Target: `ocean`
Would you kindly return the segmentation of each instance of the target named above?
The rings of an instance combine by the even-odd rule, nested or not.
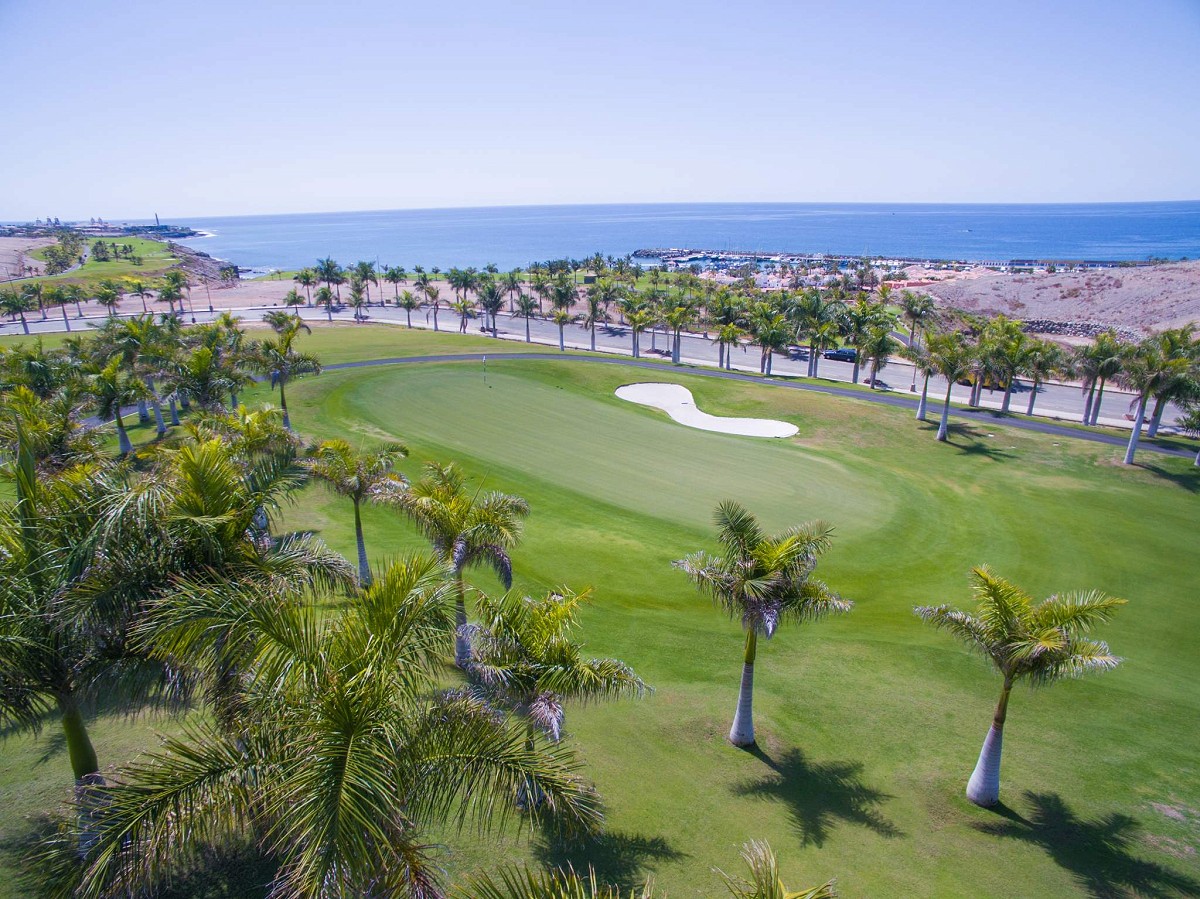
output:
[[[504,270],[554,258],[582,258],[597,252],[618,257],[642,248],[687,248],[728,251],[819,253],[988,261],[1019,259],[1102,260],[1139,261],[1151,257],[1200,258],[1200,202],[1067,205],[819,204],[666,204],[534,206],[351,212],[180,219],[169,222],[202,230],[207,234],[181,243],[250,269],[297,269],[329,256],[344,264],[367,259],[394,266],[482,267],[492,262]]]

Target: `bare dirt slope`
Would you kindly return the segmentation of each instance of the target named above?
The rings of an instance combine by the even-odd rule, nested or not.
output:
[[[979,270],[963,273],[924,288],[941,305],[990,314],[1003,313],[1015,318],[1097,322],[1147,331],[1180,326],[1190,322],[1200,323],[1200,261],[1134,268],[1118,268],[1080,272],[1012,274]]]

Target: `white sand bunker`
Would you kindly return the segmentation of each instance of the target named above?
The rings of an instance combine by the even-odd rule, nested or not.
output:
[[[690,427],[710,431],[747,436],[780,438],[794,436],[798,431],[798,427],[782,421],[752,418],[729,418],[710,415],[699,410],[696,406],[691,391],[680,385],[664,383],[635,383],[618,388],[615,395],[625,400],[663,410],[675,421]]]

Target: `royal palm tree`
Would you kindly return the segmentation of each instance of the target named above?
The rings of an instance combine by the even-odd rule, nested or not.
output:
[[[480,284],[477,296],[478,304],[484,315],[484,326],[487,327],[490,320],[490,327],[493,337],[498,337],[497,316],[504,306],[505,296],[502,287],[492,279],[488,278]]]
[[[175,358],[164,379],[164,383],[171,396],[190,406],[194,404],[199,410],[209,412],[223,410],[226,398],[240,389],[250,379],[225,364],[218,352],[207,346],[200,346],[189,352],[181,353]]]
[[[138,297],[141,301],[143,305],[143,314],[149,314],[147,300],[152,294],[151,290],[147,287],[145,283],[139,279],[134,279],[129,282],[128,292],[132,295]]]
[[[1038,392],[1041,386],[1045,381],[1062,373],[1067,363],[1066,354],[1059,345],[1047,340],[1035,340],[1030,342],[1023,356],[1021,372],[1031,379],[1030,397],[1026,412],[1026,416],[1032,416]]]
[[[948,424],[951,392],[955,382],[969,374],[973,351],[959,332],[952,332],[944,334],[931,335],[927,338],[928,364],[947,381],[947,388],[937,436],[937,441],[946,441],[948,437]]]
[[[734,347],[738,346],[743,333],[742,329],[736,324],[731,322],[720,326],[715,339],[718,345],[719,352],[718,361],[718,367],[728,370],[732,370],[732,352]]]
[[[426,828],[461,821],[497,826],[513,809],[505,800],[527,785],[547,798],[534,814],[582,831],[595,827],[600,817],[595,797],[574,772],[577,763],[565,745],[526,748],[522,729],[468,696],[436,693],[438,660],[451,626],[443,565],[434,558],[413,557],[393,564],[348,606],[338,593],[283,594],[259,584],[215,586],[182,582],[156,603],[142,639],[163,657],[182,661],[197,678],[221,677],[232,645],[244,667],[239,680],[239,716],[232,727],[199,723],[185,737],[169,739],[123,772],[119,784],[104,791],[101,839],[84,858],[82,893],[104,896],[151,893],[171,876],[173,863],[231,839],[253,844],[279,864],[268,890],[280,899],[345,898],[363,896],[429,897],[438,895],[439,870],[424,837]],[[321,605],[346,608],[331,617]]]
[[[525,500],[517,496],[494,491],[483,494],[468,492],[465,476],[453,463],[442,465],[433,462],[426,464],[424,476],[397,498],[397,505],[414,523],[442,560],[451,567],[456,608],[455,662],[462,668],[469,662],[471,645],[465,629],[466,617],[464,572],[466,568],[484,564],[491,566],[507,591],[512,584],[512,565],[509,553],[520,539],[523,519],[528,515],[529,507]]]
[[[1197,367],[1195,360],[1188,354],[1177,352],[1177,345],[1170,331],[1148,337],[1123,355],[1119,382],[1134,394],[1135,415],[1132,430],[1123,461],[1127,466],[1133,463],[1146,415],[1149,398],[1161,392],[1171,392],[1178,384],[1188,385],[1196,379]]]
[[[640,335],[653,325],[657,318],[654,312],[646,308],[631,308],[624,314],[631,333],[633,359],[640,358]]]
[[[295,347],[296,338],[301,331],[308,333],[311,329],[295,316],[294,325],[282,332],[276,338],[263,340],[254,351],[254,362],[258,370],[270,379],[272,388],[279,387],[284,426],[290,430],[291,426],[286,399],[286,386],[293,380],[314,374],[319,374],[321,370],[320,362],[315,355],[297,351]]]
[[[294,281],[304,288],[307,302],[307,305],[312,306],[312,288],[320,283],[318,273],[310,268],[302,268],[293,278]]]
[[[332,315],[333,307],[337,302],[335,296],[329,287],[321,287],[316,291],[315,298],[315,305],[326,309],[328,322],[332,323]]]
[[[386,266],[384,269],[383,279],[392,284],[394,289],[394,300],[398,300],[400,295],[398,285],[405,280],[407,272],[401,267]]]
[[[95,809],[95,790],[103,783],[98,758],[87,728],[85,710],[102,697],[114,707],[132,709],[162,690],[167,681],[162,666],[139,665],[129,649],[129,628],[137,619],[132,609],[110,608],[94,602],[93,581],[105,576],[107,556],[91,552],[99,509],[106,495],[120,489],[120,481],[107,469],[95,463],[69,469],[52,477],[38,470],[22,425],[17,422],[17,455],[10,469],[17,497],[9,513],[0,518],[0,724],[24,731],[39,732],[47,715],[56,715],[60,722],[84,820],[73,849],[86,851],[97,836],[88,818]],[[121,377],[114,365],[113,377]]]
[[[871,389],[876,389],[879,371],[887,365],[890,356],[902,347],[899,342],[892,337],[891,328],[886,325],[872,327],[864,337],[861,346],[863,355],[870,362],[870,374],[869,385]]]
[[[20,291],[13,288],[8,288],[0,292],[0,312],[20,320],[24,334],[29,336],[30,332],[25,314],[32,309],[32,301]]]
[[[338,288],[338,296],[340,300],[340,286],[345,280],[344,272],[340,265],[330,257],[318,260],[314,269],[319,279],[332,292],[334,288]]]
[[[1153,336],[1159,346],[1161,354],[1167,359],[1183,359],[1186,365],[1174,367],[1173,375],[1160,380],[1153,393],[1154,405],[1147,434],[1151,438],[1156,438],[1166,406],[1172,402],[1184,402],[1200,393],[1200,339],[1195,338],[1195,326],[1189,324],[1180,328],[1163,331]]]
[[[378,278],[375,263],[370,261],[358,261],[354,266],[352,270],[353,276],[365,290],[365,302],[368,307],[370,304],[370,286],[373,282],[378,287]]]
[[[556,307],[552,312],[550,318],[553,323],[558,327],[559,345],[560,352],[565,351],[565,341],[564,334],[565,326],[575,322],[576,316],[571,313],[565,308]]]
[[[332,439],[317,444],[305,466],[310,473],[337,494],[349,498],[353,504],[360,584],[367,586],[372,580],[366,551],[361,518],[361,506],[364,502],[394,505],[408,483],[405,477],[394,470],[395,464],[407,455],[407,448],[399,443],[389,443],[370,451],[355,450],[346,440]]]
[[[917,616],[939,628],[949,631],[992,662],[1003,679],[1001,693],[988,734],[966,791],[967,799],[980,806],[993,806],[999,802],[1000,773],[1003,733],[1011,690],[1019,679],[1037,686],[1045,686],[1063,678],[1112,669],[1120,662],[1103,642],[1083,638],[1096,625],[1108,621],[1125,600],[1109,597],[1098,591],[1057,594],[1039,602],[983,565],[972,570],[972,586],[978,605],[974,614],[945,605],[916,608]]]
[[[407,327],[412,330],[411,317],[411,312],[419,308],[420,302],[416,297],[413,292],[409,290],[405,290],[396,302],[397,306],[405,310]]]
[[[439,331],[438,316],[440,305],[440,289],[430,284],[425,287],[424,292],[426,301],[430,306],[432,311],[433,327],[435,332]]]
[[[103,421],[115,420],[120,454],[124,456],[132,451],[132,445],[124,426],[122,409],[130,404],[145,399],[149,392],[143,381],[122,368],[120,360],[115,357],[105,365],[94,370],[86,382],[86,390],[97,416]]]
[[[95,298],[98,304],[106,308],[110,319],[114,317],[121,301],[120,293],[113,287],[102,283],[95,289]]]
[[[900,308],[903,319],[908,323],[909,336],[908,343],[910,347],[917,344],[918,332],[924,330],[935,313],[935,307],[932,297],[924,294],[915,294],[905,289],[901,294]]]
[[[1106,382],[1120,374],[1127,347],[1112,330],[1099,333],[1091,345],[1079,348],[1076,352],[1075,363],[1087,395],[1082,423],[1093,425],[1097,424]]]
[[[586,658],[582,653],[582,645],[572,640],[572,632],[577,628],[580,607],[590,599],[590,591],[575,593],[565,589],[538,600],[508,594],[497,600],[480,593],[477,603],[481,624],[468,627],[471,655],[465,671],[492,704],[513,711],[527,722],[527,738],[531,746],[537,730],[553,743],[561,738],[566,701],[588,702],[643,695],[648,688],[629,666],[619,660]]]
[[[525,343],[531,343],[530,328],[530,320],[539,310],[539,305],[537,301],[531,294],[523,293],[518,293],[516,301],[516,315],[525,319]]]
[[[812,578],[818,559],[829,548],[832,529],[822,522],[811,522],[771,536],[763,532],[756,518],[736,502],[726,501],[718,505],[714,515],[722,550],[718,556],[699,551],[673,563],[690,577],[701,591],[710,595],[731,617],[739,619],[746,633],[740,694],[729,738],[735,746],[751,746],[756,742],[753,721],[753,680],[758,637],[770,640],[779,624],[790,619],[799,622],[814,620],[827,614],[849,612],[853,604],[837,596],[825,584]]]

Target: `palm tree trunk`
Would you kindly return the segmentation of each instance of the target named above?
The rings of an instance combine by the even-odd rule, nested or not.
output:
[[[173,396],[169,400],[169,415],[171,423],[174,427],[180,425],[180,421],[176,402]]]
[[[1156,437],[1161,423],[1161,419],[1166,405],[1164,398],[1159,397],[1156,402],[1147,432],[1147,437],[1152,438]]]
[[[1143,396],[1139,399],[1133,428],[1124,459],[1124,464],[1129,465],[1133,463],[1136,451],[1139,443],[1141,430],[1145,417],[1147,401],[1147,397]]]
[[[137,402],[137,412],[140,425],[141,424],[148,424],[150,419],[148,405],[144,399],[139,399]]]
[[[860,367],[856,354],[856,358],[853,364],[852,379],[853,384],[859,384]]]
[[[1090,424],[1094,426],[1098,423],[1098,420],[1105,388],[1105,379],[1101,378],[1099,386],[1099,389],[1094,403],[1091,412]]]
[[[1013,385],[1013,379],[1009,378],[1006,386],[1002,403],[1001,412],[1007,414],[1010,410],[1010,404]]]
[[[98,759],[81,712],[73,696],[68,694],[58,698],[65,741],[75,780],[75,796],[79,818],[79,840],[78,851],[80,858],[84,858],[92,851],[100,837],[98,826],[100,808],[99,799],[93,788],[103,786],[105,780],[99,772]]]
[[[639,336],[637,332],[633,332],[632,339],[632,349],[634,359],[640,358],[640,353]]]
[[[1009,696],[1013,683],[1006,678],[994,715],[993,721],[982,748],[975,768],[969,780],[966,790],[967,797],[972,803],[985,807],[995,806],[999,801],[1000,773],[1003,733]]]
[[[948,436],[948,421],[950,405],[951,391],[954,383],[952,378],[948,380],[948,385],[941,419],[936,439],[943,442],[947,440]]]
[[[354,499],[354,518],[358,559],[360,584],[364,587],[371,586],[371,574],[366,551],[360,512],[360,500]]]
[[[559,326],[559,344],[560,352],[565,352],[564,339],[564,327],[561,323]]]
[[[24,334],[28,336],[30,333],[29,327],[23,311],[20,314],[20,319],[23,329]]]
[[[238,395],[236,390],[231,390],[230,395],[231,403],[230,410],[236,412],[239,407]]]
[[[161,404],[155,391],[154,385],[152,379],[147,379],[145,383],[151,394],[150,404],[154,414],[157,434],[160,437],[166,433],[166,426],[164,418],[162,414]]]
[[[124,426],[121,414],[118,408],[115,418],[119,444],[119,451],[122,456],[126,455],[132,451],[132,445]]]
[[[530,317],[526,315],[525,340],[526,344],[531,342],[530,329]]]
[[[454,575],[455,589],[455,664],[460,668],[464,668],[469,661],[471,649],[469,640],[465,632],[467,621],[465,602],[465,587],[461,571],[456,569]]]
[[[436,303],[433,310],[433,318],[434,330],[435,332],[439,331],[438,320],[438,308]]]
[[[292,430],[286,401],[285,382],[281,377],[279,384],[281,399],[281,408],[283,423],[285,428],[290,431]]]
[[[326,303],[327,317],[330,324],[332,321],[332,303]]]
[[[590,350],[595,353],[596,343],[595,324],[594,322],[590,330]]]
[[[730,742],[739,747],[753,746],[756,742],[753,723],[753,681],[757,634],[752,628],[746,635],[744,659],[738,703],[729,736]]]
[[[60,309],[65,327],[68,333],[71,329],[64,302],[64,304],[60,305]]]
[[[930,375],[927,372],[924,376],[922,391],[917,410],[916,419],[922,421],[926,421],[928,387]]]
[[[1090,417],[1091,406],[1094,398],[1095,388],[1095,382],[1093,382],[1088,389],[1082,418],[1081,420],[1084,425],[1088,424]]]
[[[407,328],[412,330],[411,317],[411,309],[406,309]]]
[[[1035,378],[1032,383],[1030,396],[1026,414],[1028,416],[1032,416],[1034,411],[1034,407],[1037,394],[1040,384],[1039,380]]]

